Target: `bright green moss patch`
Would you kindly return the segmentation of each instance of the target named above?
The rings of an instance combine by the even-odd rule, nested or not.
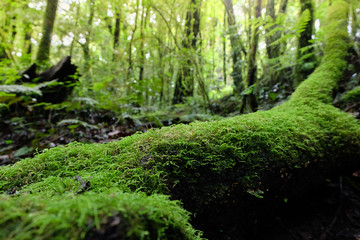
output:
[[[342,96],[341,101],[345,103],[351,102],[355,102],[360,101],[360,86],[357,87],[347,92]]]
[[[143,194],[130,194],[114,191],[100,194],[88,193],[80,196],[52,197],[51,199],[37,195],[25,195],[12,197],[8,196],[0,196],[0,239],[6,240],[61,239],[103,239],[112,235],[118,239],[176,239],[180,240],[187,239],[201,239],[199,232],[197,232],[188,224],[189,214],[179,206],[177,202],[168,200],[168,197],[160,195],[153,195],[148,197]]]
[[[307,98],[316,101],[321,101],[326,103],[330,103],[332,90],[336,87],[338,80],[342,78],[343,72],[347,66],[346,58],[349,47],[349,40],[347,30],[347,24],[348,4],[344,1],[335,1],[327,14],[325,30],[326,31],[324,56],[322,58],[320,66],[316,69],[314,73],[299,86],[291,97],[291,101],[296,101],[300,98]]]

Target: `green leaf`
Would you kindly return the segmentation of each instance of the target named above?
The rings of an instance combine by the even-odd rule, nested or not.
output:
[[[17,150],[14,154],[15,157],[20,157],[26,155],[30,153],[34,150],[32,147],[25,146]]]

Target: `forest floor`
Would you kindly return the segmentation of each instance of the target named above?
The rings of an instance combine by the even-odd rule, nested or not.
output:
[[[43,149],[69,143],[74,141],[83,142],[105,142],[117,140],[139,131],[143,132],[154,127],[159,127],[182,123],[188,123],[194,120],[207,120],[207,116],[195,115],[185,115],[181,113],[170,115],[166,114],[136,117],[126,116],[119,116],[111,111],[103,110],[96,110],[89,108],[65,111],[47,111],[17,114],[11,113],[0,119],[0,166],[12,164],[23,158],[32,156]],[[233,240],[252,239],[263,239],[264,233],[267,239],[286,240],[360,240],[360,169],[354,169],[354,175],[331,180],[325,185],[313,190],[301,199],[286,204],[280,209],[265,211],[253,229],[262,233],[255,232],[251,237],[240,237],[235,224],[240,221],[241,216],[234,214],[230,210],[226,220],[222,221],[224,233],[212,232],[195,225],[206,232],[205,237],[212,239],[229,239]],[[350,113],[355,115],[359,112],[355,110]]]

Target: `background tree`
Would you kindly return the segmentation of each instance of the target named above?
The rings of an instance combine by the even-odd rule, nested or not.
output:
[[[251,112],[255,112],[258,108],[258,104],[254,90],[256,86],[257,74],[257,67],[256,58],[259,39],[259,25],[261,14],[262,0],[257,0],[255,8],[255,16],[257,21],[253,21],[251,32],[252,33],[251,37],[250,48],[248,55],[247,76],[246,81],[249,91],[243,95],[243,99],[242,100],[240,109],[240,113],[244,113],[246,111]]]
[[[51,38],[54,26],[57,8],[58,4],[58,0],[47,0],[46,8],[44,16],[43,25],[42,36],[37,53],[36,61],[39,63],[46,63],[49,59],[50,50],[51,46]]]
[[[194,83],[195,67],[192,58],[197,58],[197,45],[200,38],[200,14],[201,0],[191,0],[189,8],[186,13],[185,36],[182,42],[182,49],[181,49],[183,57],[182,61],[182,65],[179,70],[174,91],[173,104],[181,103],[185,103],[185,98],[193,96],[194,90]]]
[[[234,85],[234,93],[239,96],[242,91],[244,90],[244,86],[242,72],[242,56],[241,51],[243,50],[246,56],[246,52],[243,46],[242,41],[239,35],[239,28],[236,22],[236,20],[232,0],[222,0],[225,7],[226,11],[228,25],[232,52],[231,53],[233,69],[231,76],[232,76]]]

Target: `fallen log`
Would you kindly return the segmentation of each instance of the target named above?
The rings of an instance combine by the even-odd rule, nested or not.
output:
[[[31,65],[28,69],[20,73],[21,77],[17,83],[42,83],[37,87],[42,93],[41,97],[36,98],[38,102],[57,103],[63,102],[70,95],[78,80],[79,75],[77,71],[77,66],[71,63],[71,57],[67,56],[60,60],[57,64],[42,72],[38,74],[36,72],[37,68],[36,64]]]
[[[1,100],[8,104],[10,105],[16,103],[23,103],[30,97],[34,99],[38,103],[46,102],[47,103],[60,103],[66,100],[66,99],[72,92],[78,81],[79,75],[77,71],[77,66],[71,63],[71,57],[68,56],[59,61],[58,63],[45,71],[40,73],[36,73],[37,68],[36,64],[31,65],[29,68],[19,74],[20,78],[16,81],[16,85],[4,85],[0,86],[0,91],[10,95]],[[38,84],[35,86],[28,86],[27,83]],[[21,106],[17,104],[19,108]]]
[[[321,64],[315,72],[299,86],[289,101],[269,111],[255,113],[207,123],[197,122],[187,125],[177,125],[130,136],[118,141],[105,144],[85,144],[73,143],[67,146],[50,149],[30,159],[25,159],[11,166],[5,166],[0,169],[0,193],[17,193],[16,199],[3,195],[2,202],[6,201],[8,205],[0,205],[0,213],[4,213],[6,208],[24,200],[31,194],[49,199],[67,198],[71,195],[75,200],[82,183],[75,179],[78,175],[89,184],[85,191],[100,194],[111,191],[115,194],[119,192],[144,192],[149,195],[161,193],[183,202],[185,208],[192,213],[194,224],[214,239],[225,239],[228,232],[236,230],[238,239],[265,239],[268,233],[257,224],[266,213],[275,211],[287,203],[307,194],[316,187],[320,186],[329,178],[353,172],[360,167],[360,125],[353,117],[330,105],[332,91],[341,77],[346,65],[347,50],[349,46],[346,24],[348,6],[344,1],[338,0],[333,2],[328,14],[326,30],[325,51]],[[6,229],[16,236],[15,232],[8,229],[7,224],[20,216],[39,213],[39,207],[29,209],[19,208],[18,212],[0,221],[0,227]],[[65,226],[79,239],[89,231],[60,218],[59,222]],[[107,215],[96,214],[88,220],[93,222],[97,219],[104,223],[109,216],[114,217],[120,212],[115,210]],[[63,215],[57,210],[41,211],[43,222],[51,216],[57,219]],[[34,226],[30,232],[35,236],[44,236],[45,232]],[[97,205],[92,198],[85,195],[83,200],[103,209],[103,205]],[[224,225],[231,223],[225,219],[235,215],[238,216],[231,226]],[[32,220],[28,220],[21,229],[31,229]],[[102,224],[94,224],[90,225],[102,230]],[[49,206],[46,201],[41,201],[42,206]],[[148,197],[143,196],[144,206]],[[118,227],[121,231],[132,231]],[[78,221],[83,225],[85,220]],[[176,236],[170,239],[181,239]],[[81,205],[74,208],[81,209]]]

